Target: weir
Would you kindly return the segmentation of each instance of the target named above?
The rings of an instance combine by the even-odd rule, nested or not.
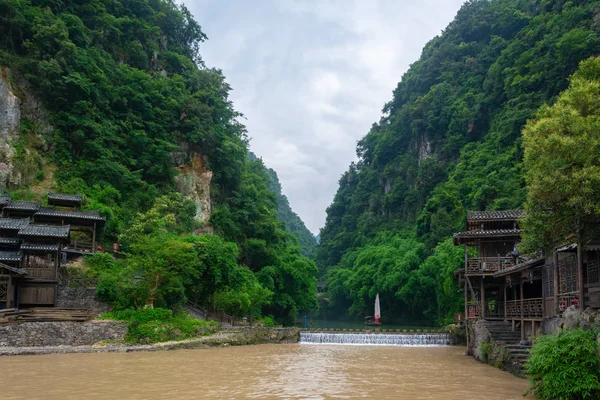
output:
[[[325,344],[348,345],[365,345],[398,346],[412,346],[416,347],[437,346],[447,346],[452,344],[450,335],[442,333],[432,334],[385,334],[363,333],[328,333],[300,332],[300,344]]]

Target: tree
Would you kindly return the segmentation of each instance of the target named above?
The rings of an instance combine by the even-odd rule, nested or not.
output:
[[[600,56],[582,62],[579,68],[570,80],[569,88],[562,93],[555,104],[542,107],[536,117],[529,122],[523,131],[525,155],[524,160],[528,193],[527,198],[524,243],[530,249],[547,247],[578,233],[583,228],[598,220],[600,213],[600,124]]]

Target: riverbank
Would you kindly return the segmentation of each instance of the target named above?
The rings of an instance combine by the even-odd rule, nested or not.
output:
[[[194,349],[262,344],[273,344],[294,343],[298,342],[300,330],[295,328],[242,328],[223,330],[212,335],[178,341],[173,341],[144,345],[131,345],[121,342],[105,341],[90,345],[60,345],[38,346],[0,346],[0,356],[34,355],[51,354],[84,353],[112,353],[161,351],[183,349]]]

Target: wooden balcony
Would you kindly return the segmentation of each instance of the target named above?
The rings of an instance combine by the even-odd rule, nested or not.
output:
[[[471,258],[467,259],[467,263],[466,272],[467,275],[490,275],[496,272],[501,271],[506,268],[513,267],[514,265],[511,259],[507,257],[484,257],[480,258]]]
[[[512,319],[513,318],[518,319],[522,318],[527,319],[540,319],[544,317],[543,306],[544,298],[531,298],[533,299],[514,300],[506,302],[506,318]]]

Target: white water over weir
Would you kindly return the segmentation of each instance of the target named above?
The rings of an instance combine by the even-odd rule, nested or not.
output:
[[[446,346],[452,344],[449,334],[395,334],[351,333],[330,333],[300,332],[300,344],[325,344],[348,345],[413,346],[417,347],[434,346]]]

